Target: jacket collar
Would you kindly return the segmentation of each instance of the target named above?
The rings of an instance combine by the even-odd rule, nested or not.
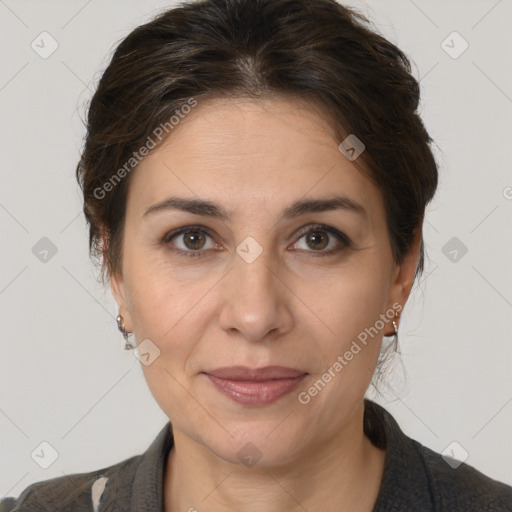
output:
[[[386,448],[386,456],[383,477],[378,497],[373,512],[387,512],[393,510],[416,510],[419,503],[432,506],[431,492],[427,475],[423,460],[413,441],[404,434],[392,416],[381,406],[365,398],[364,432],[376,447]],[[111,474],[102,497],[102,502],[119,509],[120,504],[125,504],[121,509],[132,512],[163,512],[164,478],[168,455],[174,444],[171,422],[167,422],[147,450],[142,455],[131,458],[124,462],[121,468]],[[110,510],[108,505],[100,510]]]
[[[109,511],[122,510],[126,512],[163,512],[164,482],[164,476],[168,455],[174,444],[171,421],[169,421],[161,430],[147,450],[141,455],[133,457],[113,467],[110,474],[105,474],[108,479],[101,501],[100,511]]]
[[[386,448],[386,457],[382,480],[378,496],[372,512],[387,512],[401,510],[434,510],[428,474],[425,467],[424,461],[418,449],[419,444],[405,435],[391,414],[378,404],[365,399],[364,428],[365,433],[375,446]]]

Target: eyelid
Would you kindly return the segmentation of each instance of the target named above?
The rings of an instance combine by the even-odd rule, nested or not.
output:
[[[163,240],[164,242],[168,242],[173,238],[181,234],[185,233],[189,231],[199,231],[213,238],[213,236],[210,231],[206,226],[198,225],[187,225],[168,232],[164,235]]]
[[[324,224],[311,223],[307,225],[297,231],[294,236],[301,238],[306,234],[311,231],[315,231],[315,230],[328,232],[333,235],[339,240],[348,246],[352,243],[349,237],[344,233],[340,231],[333,227],[328,226]]]
[[[182,234],[191,231],[198,231],[213,239],[215,239],[209,229],[205,226],[199,225],[187,225],[170,231],[166,233],[162,239],[162,243],[167,246],[173,238],[177,237]],[[177,248],[171,248],[171,250],[177,254],[183,255],[186,257],[199,257],[204,256],[204,249],[196,250],[185,250]]]

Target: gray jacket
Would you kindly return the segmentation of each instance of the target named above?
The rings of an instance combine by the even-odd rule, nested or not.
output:
[[[466,464],[461,464],[455,469],[440,455],[408,437],[403,433],[394,419],[384,408],[366,399],[365,404],[364,430],[375,446],[386,447],[386,459],[382,484],[373,512],[512,512],[512,487],[491,479]],[[168,422],[145,452],[114,465],[88,473],[75,474],[35,483],[27,487],[18,498],[5,498],[0,503],[0,512],[163,512],[163,491],[164,473],[169,452],[173,446],[172,424]]]

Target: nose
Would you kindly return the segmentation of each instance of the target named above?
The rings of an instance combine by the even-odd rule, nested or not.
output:
[[[267,341],[278,337],[290,331],[293,326],[293,317],[291,308],[293,299],[293,292],[279,268],[270,252],[264,251],[253,261],[249,263],[237,254],[234,258],[233,266],[223,280],[222,291],[222,304],[219,321],[221,328],[231,335],[237,335],[250,341]]]

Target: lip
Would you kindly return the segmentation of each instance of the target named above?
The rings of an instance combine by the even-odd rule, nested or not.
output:
[[[276,401],[293,390],[306,376],[308,372],[281,366],[270,366],[262,368],[251,368],[243,366],[234,366],[215,369],[204,373],[214,385],[216,389],[238,403],[249,405],[266,405]]]

